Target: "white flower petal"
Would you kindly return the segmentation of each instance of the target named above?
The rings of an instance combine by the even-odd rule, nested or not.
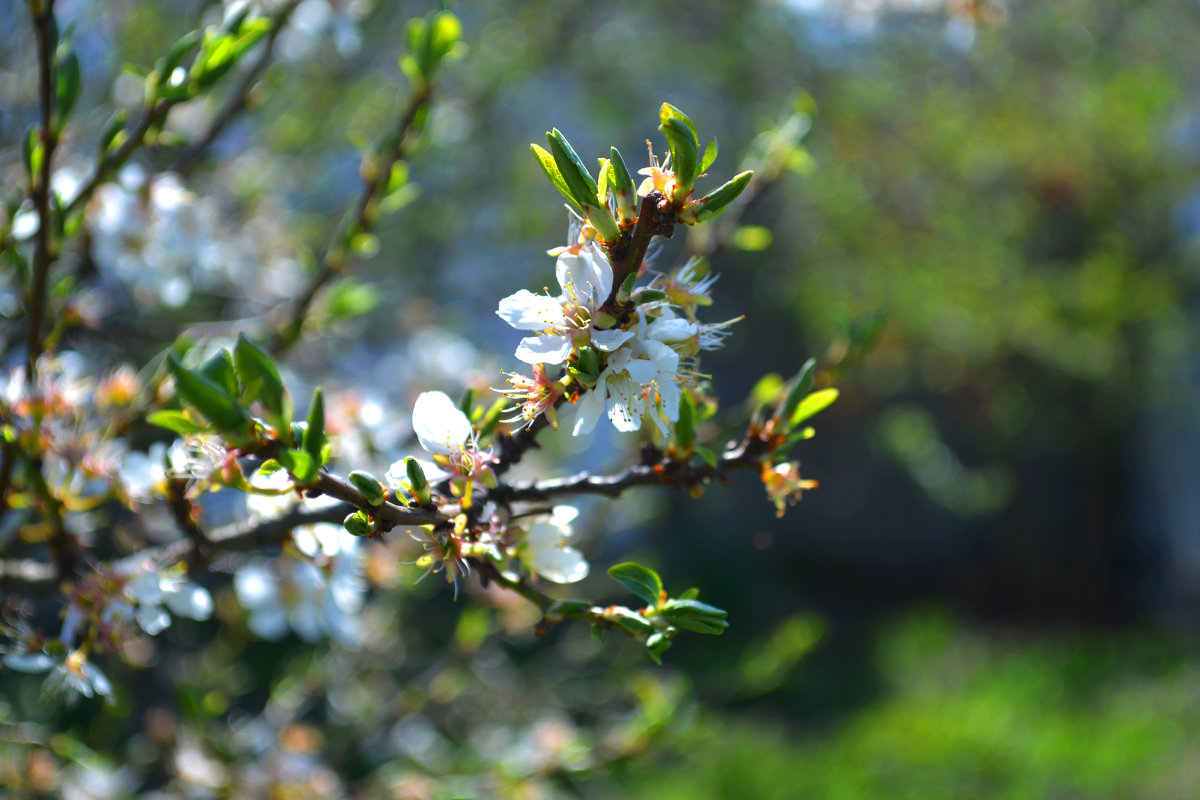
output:
[[[501,300],[496,313],[512,327],[522,330],[541,330],[549,328],[561,329],[564,325],[564,315],[562,305],[558,299],[536,294],[523,289]]]
[[[167,595],[164,602],[173,614],[193,620],[207,620],[213,612],[213,599],[206,589],[194,583],[187,582],[178,591]]]
[[[577,518],[580,512],[575,506],[567,505],[559,505],[552,508],[551,523],[568,529],[566,535],[570,535],[569,525]]]
[[[540,576],[557,583],[565,584],[577,582],[584,579],[589,571],[589,565],[580,551],[570,547],[563,547],[546,550],[537,551],[531,560],[530,567]]]
[[[448,454],[452,449],[464,443],[472,435],[472,428],[469,420],[447,395],[441,392],[425,392],[418,396],[413,410],[412,427],[422,446],[427,452],[438,454]]]
[[[593,330],[591,333],[591,341],[594,346],[601,351],[610,352],[614,351],[623,344],[635,336],[635,331],[616,329],[608,330]]]
[[[647,338],[660,342],[667,343],[685,342],[695,336],[698,331],[698,327],[684,318],[669,318],[663,317],[650,324],[646,333]]]
[[[657,365],[648,359],[639,358],[630,360],[626,367],[626,372],[632,381],[643,386],[652,382],[658,377],[659,369]]]
[[[152,605],[162,602],[163,596],[159,573],[152,571],[140,573],[126,584],[125,592],[128,597],[139,603]]]
[[[602,381],[591,391],[584,394],[578,403],[572,435],[577,436],[589,433],[594,429],[595,425],[604,409],[605,395],[605,388]]]
[[[262,639],[275,640],[283,638],[288,630],[288,621],[283,609],[276,606],[257,608],[249,617],[247,623],[250,630]]]
[[[138,607],[135,616],[140,627],[149,635],[156,635],[170,626],[170,617],[162,607],[157,605],[143,605]]]
[[[569,337],[554,335],[543,335],[522,339],[515,353],[516,357],[525,363],[532,364],[544,363],[549,364],[560,364],[566,361],[572,350],[572,344]]]
[[[278,599],[278,580],[271,570],[261,563],[250,563],[239,569],[234,578],[234,587],[239,601],[244,608],[251,611],[259,608],[276,606]]]
[[[46,653],[38,652],[34,653],[7,653],[2,660],[5,666],[16,671],[26,673],[38,673],[46,671],[56,665],[57,661]]]
[[[641,393],[641,386],[628,377],[628,373],[624,373],[608,381],[608,417],[616,429],[623,432],[632,432],[640,429],[645,409],[644,399]]]

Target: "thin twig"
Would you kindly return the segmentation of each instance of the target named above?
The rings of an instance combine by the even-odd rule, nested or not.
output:
[[[717,479],[723,479],[727,471],[760,466],[762,454],[754,439],[724,453],[713,466],[703,461],[682,463],[668,456],[652,464],[635,464],[614,475],[599,476],[584,472],[568,477],[501,486],[489,493],[490,498],[505,503],[535,501],[548,501],[562,495],[593,494],[616,497],[632,487],[656,485],[680,488],[690,488]]]
[[[166,100],[161,100],[154,104],[143,108],[142,116],[119,148],[103,155],[95,166],[91,175],[64,209],[64,215],[68,217],[85,205],[97,188],[109,179],[112,173],[124,165],[133,153],[145,143],[145,138],[149,131],[164,121],[171,108],[176,103]]]
[[[300,0],[289,0],[272,18],[271,26],[262,43],[257,60],[245,71],[239,84],[232,90],[220,112],[214,117],[205,133],[187,147],[174,162],[172,169],[177,172],[187,173],[230,123],[248,107],[251,91],[273,59],[276,41]]]
[[[387,188],[394,165],[403,158],[410,144],[410,135],[421,111],[430,101],[432,94],[432,84],[424,82],[417,86],[393,133],[389,143],[373,162],[368,163],[361,193],[350,215],[348,224],[338,230],[326,251],[318,271],[297,301],[293,305],[287,320],[278,330],[268,345],[271,353],[276,356],[282,354],[298,341],[311,306],[320,291],[329,281],[342,272],[348,259],[351,242],[357,235],[370,232],[378,218],[381,195]]]

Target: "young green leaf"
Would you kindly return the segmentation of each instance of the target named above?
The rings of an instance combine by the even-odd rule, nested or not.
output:
[[[279,453],[278,460],[293,477],[298,485],[307,486],[315,483],[319,473],[319,463],[309,452],[299,449],[289,449]]]
[[[147,416],[146,421],[154,425],[168,429],[182,435],[194,434],[208,431],[207,427],[197,422],[182,412],[173,410],[160,410]]]
[[[221,387],[231,396],[237,397],[240,390],[232,358],[227,350],[222,349],[208,359],[199,367],[198,372],[206,378]]]
[[[792,380],[790,389],[776,416],[782,419],[789,419],[803,398],[810,392],[815,376],[817,362],[815,358],[809,358],[803,365],[801,369]]]
[[[658,607],[662,594],[663,588],[661,578],[654,570],[634,562],[625,562],[614,566],[608,570],[608,575],[624,586],[651,606]]]
[[[837,399],[839,392],[834,388],[827,388],[810,394],[803,399],[797,406],[789,421],[789,427],[793,428],[829,406]]]
[[[699,173],[704,173],[716,160],[718,153],[718,141],[714,138],[706,147],[699,168]]]
[[[79,61],[74,51],[67,51],[62,57],[57,67],[55,92],[56,100],[57,129],[61,132],[79,96],[81,85],[81,74]]]
[[[595,180],[562,133],[556,128],[546,134],[550,152],[559,171],[569,190],[570,195],[579,206],[595,206],[598,187]]]
[[[738,175],[714,191],[685,207],[680,216],[681,221],[688,222],[700,222],[710,219],[719,215],[743,192],[753,176],[752,171],[746,171]]]
[[[531,150],[538,160],[539,164],[554,187],[569,201],[578,208],[579,205],[572,195],[551,153],[536,144],[531,144]]]
[[[406,471],[409,481],[409,487],[418,505],[425,506],[432,502],[430,488],[422,467],[417,460],[411,457],[406,457],[404,461]]]
[[[691,130],[677,117],[666,117],[660,127],[667,139],[671,157],[671,163],[678,190],[688,191],[693,186],[698,173],[699,161],[698,145]]]
[[[249,401],[259,400],[274,418],[271,422],[285,431],[290,424],[291,410],[289,401],[277,368],[269,355],[243,333],[239,338],[234,350],[234,366],[245,397]]]
[[[699,138],[697,130],[690,118],[679,109],[668,103],[664,102],[660,108],[660,126],[667,126],[670,120],[674,120],[682,126],[690,135],[691,141],[694,147],[698,149],[699,145]]]
[[[220,432],[241,432],[246,429],[250,421],[248,413],[238,405],[234,396],[221,385],[198,373],[185,368],[174,354],[168,354],[166,359],[167,367],[174,379],[176,391],[182,400],[197,409],[201,414],[215,425]]]
[[[315,388],[306,421],[306,426],[303,434],[302,447],[313,459],[318,467],[324,464],[323,453],[327,439],[325,431],[324,405],[322,388],[319,386]]]

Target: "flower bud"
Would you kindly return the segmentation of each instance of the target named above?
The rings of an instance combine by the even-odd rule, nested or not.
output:
[[[405,466],[409,481],[409,487],[417,503],[422,506],[429,505],[432,501],[430,488],[422,468],[418,462],[413,457],[406,457]]]
[[[375,527],[370,517],[364,512],[360,510],[352,513],[346,517],[343,523],[346,530],[351,534],[357,537],[369,536],[373,532]]]
[[[349,480],[364,496],[372,506],[379,506],[386,500],[386,493],[382,484],[373,476],[363,471],[355,470],[348,475]]]

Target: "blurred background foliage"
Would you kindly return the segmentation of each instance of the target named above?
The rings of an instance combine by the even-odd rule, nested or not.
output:
[[[291,358],[291,380],[341,385],[393,413],[422,389],[494,384],[511,336],[492,313],[497,297],[546,281],[567,221],[527,148],[555,125],[586,155],[617,145],[633,166],[664,98],[720,139],[723,170],[746,157],[774,178],[719,242],[679,236],[657,255],[664,269],[691,252],[710,253],[718,282],[716,317],[748,316],[707,366],[728,408],[767,370],[790,375],[811,354],[843,394],[803,453],[805,473],[822,484],[778,522],[751,476],[697,499],[640,497],[593,519],[590,558],[600,565],[632,550],[675,586],[698,584],[734,621],[725,637],[680,643],[660,670],[614,640],[599,648],[570,628],[535,642],[520,610],[459,601],[413,578],[390,547],[374,550],[367,573],[378,590],[362,651],[259,642],[241,628],[232,595],[218,596],[219,625],[171,628],[171,644],[110,710],[85,704],[64,715],[38,704],[36,688],[6,674],[0,717],[11,721],[0,779],[23,797],[49,785],[88,798],[184,784],[206,797],[229,785],[291,787],[289,796],[391,796],[1175,798],[1194,794],[1200,664],[1192,634],[1200,591],[1200,355],[1196,328],[1200,207],[1200,9],[1194,2],[845,2],[494,2],[456,6],[468,48],[439,86],[424,146],[409,158],[407,204],[384,222],[350,280],[324,297],[317,324]],[[74,347],[103,363],[144,363],[184,326],[258,317],[294,292],[358,187],[359,152],[398,116],[403,21],[429,9],[416,2],[304,0],[244,114],[220,137],[207,158],[175,173],[199,211],[185,261],[168,268],[146,255],[134,278],[81,258],[76,273],[123,296]],[[121,63],[150,64],[175,37],[220,13],[219,2],[60,2],[84,60],[86,113],[64,147],[82,171],[109,104],[141,100]],[[17,186],[19,139],[33,114],[33,51],[21,2],[0,0],[0,171]],[[182,108],[167,127],[187,138],[214,113],[220,102]],[[148,170],[171,169],[180,150],[164,143],[142,161]]]

